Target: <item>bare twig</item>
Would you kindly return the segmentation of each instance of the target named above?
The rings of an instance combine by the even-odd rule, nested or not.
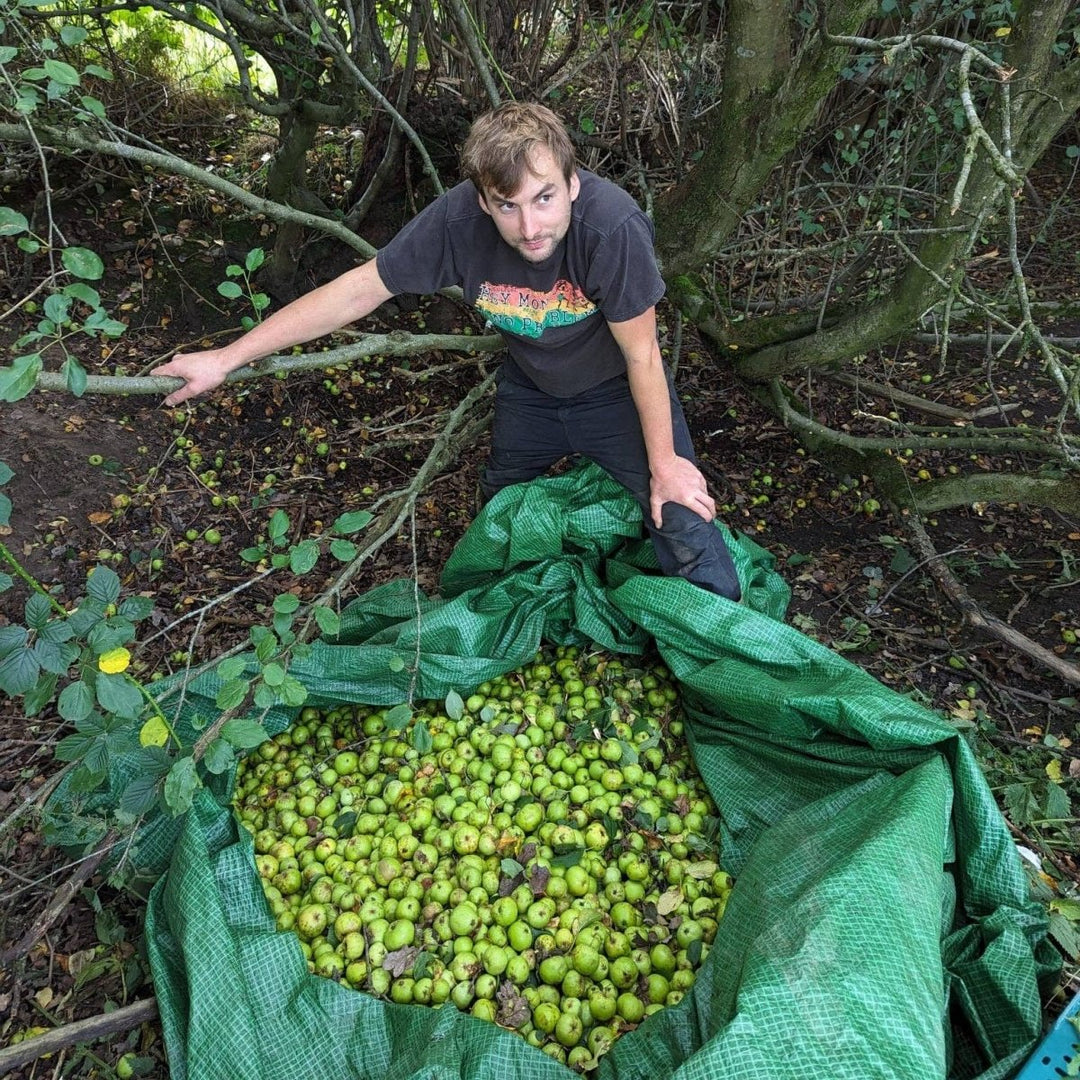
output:
[[[950,570],[936,549],[920,518],[915,514],[902,510],[898,516],[911,536],[930,573],[944,594],[957,609],[969,625],[988,634],[1049,669],[1072,684],[1080,684],[1080,668],[1063,660],[1055,654],[995,617],[984,612]]]
[[[27,955],[36,943],[63,912],[81,887],[90,877],[113,847],[118,835],[114,830],[109,830],[91,854],[78,863],[72,875],[58,887],[53,898],[35,922],[12,947],[0,955],[0,963],[9,964]]]

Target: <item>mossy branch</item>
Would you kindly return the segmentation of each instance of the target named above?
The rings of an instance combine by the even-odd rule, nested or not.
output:
[[[43,147],[71,151],[82,151],[120,158],[189,179],[234,201],[254,213],[259,213],[277,222],[288,222],[314,229],[334,237],[369,259],[376,254],[376,249],[340,222],[305,212],[262,198],[223,178],[177,156],[95,136],[89,131],[35,124],[32,133]],[[23,125],[0,123],[0,142],[31,142],[30,129]]]
[[[317,370],[343,365],[371,356],[387,356],[408,357],[438,351],[489,353],[502,348],[503,340],[497,335],[476,336],[464,335],[413,335],[402,331],[386,335],[364,334],[354,343],[325,351],[298,355],[277,354],[231,372],[226,379],[226,385],[282,373]],[[111,376],[89,375],[84,393],[111,395],[165,395],[183,385],[183,379],[167,376]],[[36,379],[38,390],[67,391],[63,374],[42,371]]]

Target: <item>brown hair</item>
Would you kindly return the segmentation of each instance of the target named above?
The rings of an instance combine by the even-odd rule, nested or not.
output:
[[[462,171],[473,183],[482,196],[489,190],[510,197],[521,188],[526,171],[532,172],[530,157],[536,146],[547,147],[568,184],[576,168],[574,149],[564,126],[550,109],[538,104],[510,102],[503,104],[475,120],[462,149]]]

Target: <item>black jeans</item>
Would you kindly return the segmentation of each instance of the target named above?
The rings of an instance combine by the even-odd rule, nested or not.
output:
[[[482,496],[487,500],[504,487],[538,477],[559,460],[571,454],[585,454],[628,490],[643,509],[644,520],[664,575],[682,577],[707,590],[735,601],[742,595],[733,562],[719,530],[687,507],[670,501],[662,506],[662,528],[654,527],[649,506],[650,476],[642,428],[626,376],[619,376],[572,398],[557,398],[500,374],[496,396],[491,457],[481,477]],[[682,457],[696,461],[684,415],[669,379],[675,452]]]

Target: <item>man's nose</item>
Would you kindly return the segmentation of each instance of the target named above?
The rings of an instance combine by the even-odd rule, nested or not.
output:
[[[527,239],[534,236],[536,219],[533,210],[527,207],[520,208],[520,223],[522,236]]]

